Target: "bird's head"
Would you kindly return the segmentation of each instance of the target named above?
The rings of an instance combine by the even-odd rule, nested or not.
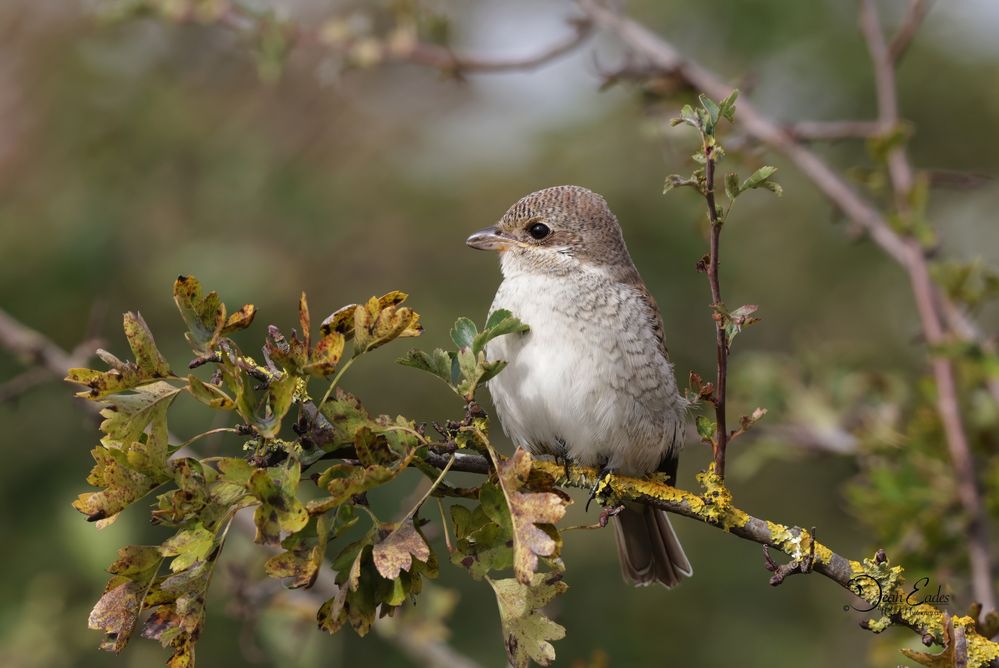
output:
[[[474,249],[499,251],[501,258],[501,266],[505,277],[523,273],[564,274],[586,269],[602,271],[616,278],[622,273],[634,269],[618,223],[603,197],[587,189],[577,186],[557,186],[535,192],[522,198],[509,209],[496,224],[474,233],[465,242]]]

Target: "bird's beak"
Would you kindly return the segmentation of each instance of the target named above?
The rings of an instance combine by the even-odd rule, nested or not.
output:
[[[476,232],[466,239],[466,244],[472,248],[482,250],[490,250],[503,251],[515,244],[514,240],[503,234],[496,226],[491,226]]]

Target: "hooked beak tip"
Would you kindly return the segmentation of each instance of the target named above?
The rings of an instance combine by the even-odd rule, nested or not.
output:
[[[502,235],[496,227],[489,227],[474,233],[466,239],[466,245],[474,249],[483,250],[492,250],[501,251],[506,249],[510,244],[511,240]]]

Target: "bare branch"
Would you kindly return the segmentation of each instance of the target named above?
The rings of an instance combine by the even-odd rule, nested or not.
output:
[[[930,9],[930,3],[926,0],[909,0],[909,7],[897,32],[889,44],[889,52],[891,59],[896,65],[904,55]]]
[[[800,141],[837,141],[853,139],[866,139],[878,136],[882,131],[880,123],[873,121],[800,121],[784,125],[785,132],[794,139]]]
[[[380,55],[385,60],[392,62],[405,62],[430,67],[458,77],[467,73],[493,73],[531,70],[547,64],[572,51],[585,42],[593,31],[592,23],[588,19],[578,17],[567,20],[573,31],[559,40],[531,54],[520,56],[490,56],[468,53],[460,54],[445,46],[423,42],[418,42],[396,49],[383,49]],[[347,55],[358,40],[346,39],[335,44],[323,39],[318,30],[296,25],[288,27],[290,37],[293,41],[314,46]],[[261,18],[243,6],[232,4],[219,20],[222,24],[241,32],[253,32],[259,30]]]

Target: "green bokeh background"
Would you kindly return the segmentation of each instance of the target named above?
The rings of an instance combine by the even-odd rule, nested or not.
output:
[[[626,85],[599,93],[598,69],[622,62],[621,48],[606,37],[537,72],[471,77],[463,84],[409,65],[340,74],[318,54],[296,51],[281,81],[262,84],[246,44],[226,30],[145,20],[107,26],[74,2],[5,0],[0,18],[0,306],[67,349],[94,332],[121,353],[120,312],[139,308],[176,368],[189,359],[169,290],[177,273],[193,273],[234,306],[251,300],[261,311],[247,347],[268,323],[291,326],[300,289],[308,292],[314,315],[396,288],[408,291],[427,328],[420,347],[446,345],[450,323],[459,315],[483,317],[499,279],[495,257],[465,248],[467,234],[496,220],[520,196],[545,186],[574,182],[603,193],[620,219],[635,261],[664,312],[668,342],[679,374],[712,372],[714,351],[706,281],[692,268],[706,247],[700,202],[689,192],[659,195],[664,174],[685,171],[690,136],[665,126]],[[675,521],[697,575],[674,592],[623,586],[609,532],[570,532],[564,552],[570,589],[552,609],[569,636],[556,644],[561,666],[605,651],[612,665],[894,666],[903,658],[888,647],[919,644],[912,633],[893,630],[884,649],[843,610],[847,594],[822,577],[795,578],[776,590],[768,586],[759,548],[682,518]],[[83,488],[97,434],[93,419],[73,405],[70,387],[53,382],[1,407],[4,464],[0,468],[0,664],[13,667],[157,666],[167,655],[154,643],[137,638],[120,658],[100,653],[85,620],[119,544],[163,540],[139,505],[100,534],[68,505]],[[757,150],[737,161],[744,173],[773,161],[786,196],[746,195],[725,232],[723,279],[728,304],[759,303],[764,321],[739,337],[734,365],[746,351],[823,355],[842,364],[918,368],[921,358],[916,318],[904,278],[870,243],[855,240],[815,189],[790,166]],[[689,2],[631,2],[631,13],[743,87],[758,105],[783,120],[869,118],[875,115],[871,75],[851,2],[763,0]],[[999,167],[999,11],[987,0],[938,3],[898,75],[903,113],[916,127],[911,154],[920,167],[994,175]],[[818,455],[774,461],[752,475],[739,475],[739,460],[753,449],[734,447],[732,489],[744,507],[762,517],[810,526],[842,553],[860,557],[877,547],[844,510],[840,487],[853,470],[849,459]],[[257,634],[245,634],[225,609],[231,594],[223,578],[215,586],[199,655],[200,666],[253,665],[252,635],[264,666],[412,665],[395,646],[376,636],[360,640],[347,631],[333,638],[274,613]],[[525,53],[561,35],[572,3],[484,1],[436,3],[453,21],[457,45],[495,53]],[[374,411],[397,412],[419,420],[448,418],[460,408],[431,378],[392,363],[410,341],[362,359],[344,381]],[[999,186],[989,182],[974,190],[935,191],[929,211],[949,253],[997,261]],[[453,646],[487,666],[504,666],[496,609],[489,587],[444,563],[439,583],[461,594],[451,625]],[[205,428],[211,417],[192,404],[178,402],[171,425],[183,437]],[[237,540],[223,561],[261,575],[261,554]],[[817,149],[839,166],[865,163],[863,146],[853,143]],[[703,446],[691,444],[681,462],[682,485],[708,460]],[[418,483],[414,475],[378,500],[391,513]],[[297,2],[288,11],[323,15],[322,3]],[[2,357],[0,381],[20,371],[17,361]],[[567,522],[592,521],[576,503]],[[885,3],[888,25],[903,3]]]

